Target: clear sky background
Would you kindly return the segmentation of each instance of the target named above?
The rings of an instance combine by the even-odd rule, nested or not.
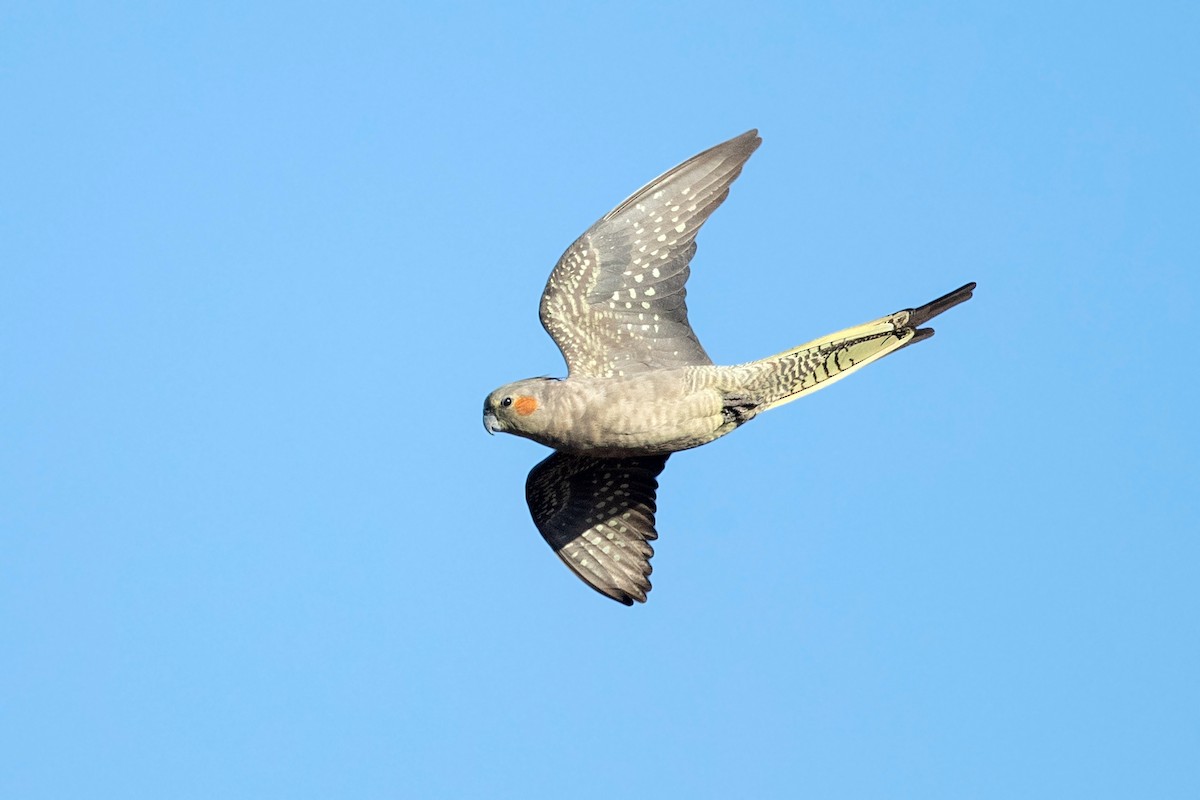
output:
[[[1194,3],[203,4],[10,2],[0,11],[0,797],[13,798],[639,797],[1195,798],[1200,795],[1200,439],[1193,346],[1200,303],[1200,13]],[[522,497],[526,473],[546,450],[481,428],[481,401],[499,383],[565,369],[535,317],[540,290],[558,255],[594,220],[663,169],[753,126],[766,140],[700,238],[689,295],[694,327],[717,362],[745,362],[978,281],[977,298],[938,320],[938,336],[701,449],[673,457],[662,477],[654,590],[647,605],[627,609],[590,591],[562,566],[534,529]]]

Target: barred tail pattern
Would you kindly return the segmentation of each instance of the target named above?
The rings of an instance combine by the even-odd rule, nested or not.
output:
[[[734,381],[757,400],[757,413],[797,399],[800,395],[825,387],[867,365],[904,347],[933,336],[934,330],[918,327],[950,308],[971,298],[975,283],[970,283],[919,308],[902,310],[882,318],[829,335],[768,358],[730,368]]]

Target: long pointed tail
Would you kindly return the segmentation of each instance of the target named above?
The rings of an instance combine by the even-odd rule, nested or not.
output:
[[[919,327],[949,309],[971,298],[976,285],[973,281],[916,309],[906,309],[876,320],[837,332],[768,358],[732,368],[743,373],[737,377],[760,398],[759,412],[793,401],[802,394],[820,389],[889,354],[934,335],[933,329]]]

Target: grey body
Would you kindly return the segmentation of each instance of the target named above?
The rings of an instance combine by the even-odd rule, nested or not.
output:
[[[557,451],[530,472],[525,490],[536,526],[566,564],[593,588],[625,604],[647,599],[657,479],[670,453],[697,447],[726,434],[769,409],[827,385],[934,332],[920,325],[970,297],[975,285],[970,283],[929,303],[840,331],[767,358],[735,366],[713,365],[687,320],[685,289],[697,231],[728,194],[729,187],[761,140],[752,130],[684,162],[640,190],[586,231],[563,255],[547,283],[541,302],[541,321],[562,351],[570,370],[566,380],[535,378],[504,385],[490,394],[484,403],[484,424],[489,432],[505,432],[531,439]]]
[[[539,400],[538,419],[523,427],[514,427],[511,432],[564,452],[603,457],[663,454],[692,448],[708,442],[736,427],[725,414],[726,392],[722,390],[719,374],[725,367],[702,366],[677,368],[617,378],[576,377],[560,381],[543,381],[528,391],[536,391]]]

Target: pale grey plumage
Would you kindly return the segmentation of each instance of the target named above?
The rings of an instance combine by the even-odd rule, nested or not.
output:
[[[829,384],[932,333],[919,325],[972,296],[973,282],[917,309],[908,309],[818,339],[766,359],[735,366],[714,366],[688,323],[685,296],[697,231],[720,204],[761,140],[753,130],[695,156],[646,185],[591,227],[564,253],[547,282],[540,306],[541,321],[561,350],[570,370],[567,380],[531,379],[500,387],[485,400],[484,421],[489,432],[503,431],[533,439],[558,451],[530,471],[525,494],[536,526],[564,562],[591,587],[624,604],[645,601],[649,588],[657,479],[670,453],[711,442],[765,411]]]

